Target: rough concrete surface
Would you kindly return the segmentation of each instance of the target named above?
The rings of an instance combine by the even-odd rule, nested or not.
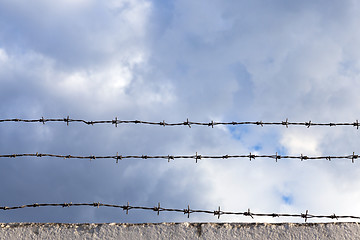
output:
[[[153,223],[137,224],[115,223],[93,224],[75,224],[53,223],[0,223],[0,239],[360,239],[360,223],[310,223],[306,224],[288,223],[274,224],[258,223]]]

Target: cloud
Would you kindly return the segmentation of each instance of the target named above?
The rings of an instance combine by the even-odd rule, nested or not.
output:
[[[216,1],[204,2],[183,1],[167,2],[137,0],[131,1],[65,1],[51,4],[38,0],[29,5],[18,1],[8,2],[0,1],[0,103],[1,118],[71,117],[92,120],[112,119],[161,121],[174,122],[189,120],[198,121],[282,121],[286,120],[306,122],[355,121],[357,117],[359,62],[357,23],[359,7],[357,3],[350,1],[325,3],[276,1],[270,4],[256,1],[228,2]],[[7,183],[4,189],[5,195],[0,205],[12,205],[39,202],[76,202],[100,201],[118,204],[155,205],[160,202],[167,207],[187,207],[215,209],[220,205],[224,210],[270,212],[279,211],[300,213],[308,209],[310,213],[329,214],[354,214],[360,211],[354,207],[359,196],[356,165],[349,160],[325,162],[260,159],[252,160],[200,160],[197,164],[191,160],[160,161],[142,160],[124,160],[117,164],[112,161],[95,161],[32,158],[28,159],[2,159],[0,171],[0,180]],[[343,155],[352,153],[359,144],[356,129],[352,127],[301,127],[261,126],[167,127],[135,125],[105,125],[87,126],[80,124],[37,124],[3,123],[0,127],[0,153],[39,152],[87,155],[129,154],[188,155],[197,153],[211,155],[260,153],[265,154]],[[133,222],[158,221],[215,221],[212,217],[195,216],[189,219],[184,216],[130,212],[126,217],[124,213],[105,210],[80,208],[63,210],[51,209],[22,212],[8,212],[0,217],[0,221]],[[236,217],[223,217],[219,221],[253,221]],[[264,221],[282,221],[269,218]]]
[[[144,1],[126,1],[120,6],[113,6],[112,2],[105,4],[101,4],[95,1],[78,1],[64,2],[53,4],[49,4],[43,1],[35,1],[30,7],[17,2],[7,3],[3,3],[2,12],[2,23],[3,27],[1,33],[3,44],[12,51],[25,50],[27,51],[32,50],[47,57],[55,60],[59,67],[71,69],[105,65],[113,61],[123,61],[131,63],[142,54],[143,50],[141,46],[145,30],[147,16],[150,9],[150,4]]]

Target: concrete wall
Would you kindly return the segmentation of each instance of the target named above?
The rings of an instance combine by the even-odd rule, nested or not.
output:
[[[336,239],[360,239],[360,223],[313,223],[304,224],[284,223],[280,224],[246,223],[183,223],[125,224],[114,223],[104,224],[69,224],[47,223],[14,223],[0,224],[0,239],[235,239]]]

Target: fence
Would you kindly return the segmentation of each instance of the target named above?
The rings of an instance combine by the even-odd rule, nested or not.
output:
[[[339,156],[307,156],[302,154],[298,156],[285,155],[281,155],[277,153],[270,155],[247,154],[239,155],[201,155],[197,153],[194,155],[119,155],[119,152],[115,155],[110,155],[96,156],[92,155],[86,156],[64,155],[42,153],[0,154],[0,158],[35,157],[46,157],[70,159],[88,159],[92,160],[99,159],[114,159],[117,161],[125,159],[167,159],[168,161],[178,159],[194,159],[196,163],[200,160],[205,159],[213,159],[224,160],[233,158],[236,159],[249,159],[250,161],[259,158],[265,158],[274,159],[276,162],[281,159],[292,159],[304,161],[307,160],[351,160],[352,164],[360,156],[354,152],[352,154]],[[216,211],[208,210],[190,209],[190,205],[186,209],[168,208],[161,207],[160,203],[155,207],[136,206],[126,205],[119,205],[100,203],[71,203],[39,203],[17,206],[0,206],[0,210],[10,210],[41,207],[62,207],[85,206],[119,208],[123,210],[128,214],[130,210],[137,209],[157,212],[157,216],[162,212],[172,212],[183,213],[189,218],[191,214],[195,213],[204,214],[210,214],[219,217],[222,215],[228,215],[247,216],[252,218],[257,217],[284,217],[303,218],[306,223],[308,219],[318,218],[339,219],[351,219],[360,220],[360,216],[336,215],[337,214],[327,215],[319,215],[309,214],[308,210],[304,213],[297,214],[281,213],[254,213],[249,210],[242,212],[224,211],[219,207]],[[87,125],[102,124],[112,124],[116,127],[120,124],[137,124],[167,126],[187,126],[191,128],[192,125],[213,127],[220,125],[255,125],[259,126],[274,125],[289,127],[290,126],[304,126],[308,128],[311,126],[326,126],[330,127],[341,126],[352,126],[359,130],[359,121],[352,122],[322,123],[315,123],[311,121],[305,122],[289,122],[288,120],[279,122],[247,121],[241,122],[195,122],[187,120],[183,122],[172,123],[168,123],[164,121],[160,122],[154,122],[134,120],[119,120],[116,118],[113,120],[89,121],[81,119],[72,119],[68,116],[67,118],[33,119],[0,119],[0,123],[13,122],[38,123],[57,122],[64,122],[68,125],[74,122],[82,123]]]
[[[212,127],[219,125],[255,125],[259,126],[272,125],[279,125],[287,127],[287,128],[292,125],[297,126],[304,126],[308,128],[311,126],[326,126],[330,127],[341,126],[351,126],[355,127],[359,129],[360,124],[358,120],[354,122],[340,122],[318,123],[310,121],[306,122],[289,122],[287,118],[286,121],[274,122],[252,121],[248,121],[238,122],[234,121],[230,122],[218,122],[214,121],[206,122],[196,122],[187,120],[183,122],[172,123],[168,123],[163,120],[159,122],[155,122],[136,120],[119,120],[117,117],[113,120],[109,120],[89,121],[81,119],[72,119],[68,117],[66,118],[53,118],[47,119],[43,118],[37,119],[20,119],[16,118],[12,119],[0,119],[0,123],[11,122],[39,123],[56,122],[64,122],[68,125],[73,122],[83,123],[87,125],[102,124],[112,124],[116,127],[120,124],[141,124],[148,125],[171,126],[187,126],[191,128],[192,125],[205,126]]]
[[[61,207],[84,206],[90,206],[99,208],[100,207],[119,208],[123,210],[128,214],[130,210],[135,209],[140,210],[144,210],[157,212],[157,216],[162,212],[174,212],[186,214],[189,219],[190,214],[197,213],[206,214],[210,214],[218,217],[218,220],[221,215],[227,215],[248,216],[254,219],[254,217],[280,217],[303,218],[306,223],[308,219],[318,218],[339,219],[353,219],[360,220],[360,216],[348,216],[332,214],[333,215],[319,215],[309,214],[309,211],[307,210],[303,213],[298,214],[280,213],[254,213],[249,210],[242,212],[222,211],[219,205],[218,210],[207,210],[191,209],[189,205],[185,209],[167,208],[161,207],[160,202],[157,207],[136,206],[132,206],[127,203],[127,205],[121,205],[107,204],[98,202],[90,203],[71,203],[37,203],[26,205],[8,207],[6,206],[0,206],[0,210],[12,210],[29,208],[44,207]]]
[[[119,160],[128,159],[167,159],[169,163],[170,160],[181,159],[194,159],[196,163],[200,160],[205,159],[213,159],[224,160],[233,158],[236,159],[244,159],[254,160],[257,158],[262,158],[275,159],[276,163],[280,159],[292,159],[304,161],[309,160],[325,160],[329,161],[334,160],[351,160],[352,164],[360,156],[354,152],[350,155],[336,156],[307,156],[302,154],[298,156],[282,155],[277,154],[271,155],[257,155],[251,153],[247,155],[219,155],[215,156],[205,155],[199,155],[196,151],[196,155],[120,155],[117,153],[116,155],[98,156],[91,155],[89,156],[62,155],[55,154],[39,153],[10,154],[0,155],[0,158],[6,158],[29,157],[50,157],[54,158],[75,159],[87,159],[91,160],[100,159],[115,159],[117,164]]]

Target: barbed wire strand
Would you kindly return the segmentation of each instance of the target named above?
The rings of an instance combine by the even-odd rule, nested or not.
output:
[[[308,128],[312,126],[327,126],[331,127],[340,126],[351,126],[355,127],[359,129],[360,124],[358,120],[354,122],[340,122],[318,123],[310,121],[306,122],[289,122],[287,118],[285,121],[275,122],[251,121],[246,121],[218,122],[214,121],[206,122],[196,122],[187,120],[182,122],[170,123],[165,122],[165,120],[159,122],[155,122],[138,120],[119,120],[117,117],[113,120],[107,120],[91,121],[80,119],[72,119],[68,116],[65,118],[51,118],[47,119],[43,117],[39,119],[21,119],[17,118],[9,119],[0,119],[0,123],[11,122],[17,122],[34,123],[38,122],[44,124],[48,122],[63,122],[67,124],[75,122],[82,123],[87,125],[102,124],[112,124],[116,127],[121,124],[143,124],[148,125],[171,126],[187,126],[191,128],[193,125],[213,127],[219,125],[256,125],[260,126],[273,125],[279,125],[284,126],[287,128],[292,125],[299,126],[304,126]]]
[[[162,212],[176,212],[185,214],[189,218],[191,214],[195,213],[210,214],[218,217],[219,219],[221,215],[231,215],[248,216],[254,219],[254,217],[282,217],[303,218],[306,223],[308,219],[319,218],[326,218],[339,220],[340,219],[353,219],[360,220],[360,216],[340,215],[333,214],[331,215],[319,215],[309,214],[308,210],[304,213],[297,214],[281,213],[257,213],[251,212],[249,208],[247,211],[242,212],[222,211],[219,205],[218,210],[207,210],[191,209],[189,205],[184,209],[171,208],[167,208],[161,207],[160,202],[156,207],[137,206],[133,206],[129,205],[129,201],[126,205],[107,204],[98,202],[90,203],[37,203],[10,207],[6,206],[0,206],[0,210],[12,210],[29,208],[44,207],[51,207],[49,206],[58,207],[87,206],[98,207],[119,208],[123,210],[128,214],[130,210],[134,209],[143,210],[154,211],[158,215]]]
[[[344,159],[345,160],[351,160],[352,164],[360,156],[354,152],[350,155],[336,156],[307,156],[302,154],[297,156],[293,155],[280,155],[277,153],[273,155],[260,155],[249,153],[251,154],[243,155],[201,155],[197,153],[194,155],[119,155],[119,152],[115,155],[109,155],[97,156],[93,155],[85,156],[67,155],[63,155],[43,153],[33,153],[11,154],[6,154],[0,155],[0,158],[6,158],[29,157],[49,157],[53,158],[76,159],[87,159],[91,160],[100,159],[115,159],[117,164],[119,160],[128,159],[167,159],[169,163],[171,160],[180,159],[194,159],[196,163],[200,160],[207,159],[216,159],[220,160],[233,159],[245,159],[254,160],[259,158],[263,158],[274,159],[276,162],[281,159],[298,160],[304,161],[311,160],[327,160],[327,161]]]

